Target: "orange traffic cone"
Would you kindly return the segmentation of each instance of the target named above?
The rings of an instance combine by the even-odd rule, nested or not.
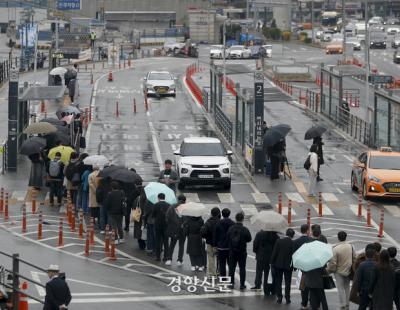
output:
[[[111,70],[110,69],[108,76],[108,81],[111,82],[113,81],[113,75]]]
[[[19,294],[19,298],[18,309],[21,310],[28,310],[28,304],[27,295],[25,295],[25,291],[26,292],[28,288],[28,284],[27,282],[23,282],[22,284],[21,291],[23,291]]]
[[[45,113],[46,111],[45,101],[43,99],[40,104],[40,111],[41,113]]]

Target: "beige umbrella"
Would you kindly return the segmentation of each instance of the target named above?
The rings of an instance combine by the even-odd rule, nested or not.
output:
[[[288,227],[288,224],[286,218],[280,214],[274,211],[262,211],[251,217],[250,222],[255,226],[265,231],[272,231],[284,233]]]
[[[45,122],[37,122],[39,123],[34,123],[25,128],[24,133],[29,135],[38,134],[47,134],[52,133],[57,131],[57,128],[53,125],[49,123]]]
[[[187,202],[187,203],[179,205],[177,208],[178,213],[183,216],[189,216],[198,217],[202,216],[206,212],[206,208],[204,204],[200,203],[192,202]]]

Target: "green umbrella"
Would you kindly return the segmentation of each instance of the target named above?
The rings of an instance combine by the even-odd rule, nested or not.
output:
[[[293,255],[292,259],[294,267],[301,270],[306,272],[314,269],[321,268],[332,258],[333,254],[332,250],[332,246],[319,241],[311,241],[313,242],[303,244]]]
[[[151,182],[144,188],[146,196],[149,201],[154,204],[158,202],[158,194],[163,193],[164,193],[166,197],[165,200],[168,204],[172,205],[177,203],[177,200],[174,191],[164,184],[156,182]]]

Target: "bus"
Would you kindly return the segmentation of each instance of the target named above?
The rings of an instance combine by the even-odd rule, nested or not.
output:
[[[322,18],[321,23],[323,27],[337,27],[338,22],[340,17],[339,13],[338,13],[334,11],[327,11],[322,14]]]

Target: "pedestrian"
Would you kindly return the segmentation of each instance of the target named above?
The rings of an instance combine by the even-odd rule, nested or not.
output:
[[[142,228],[144,221],[144,214],[145,206],[147,202],[147,199],[146,194],[144,190],[144,186],[141,184],[137,184],[136,186],[139,194],[135,199],[133,204],[132,206],[133,212],[133,216],[131,217],[135,217],[135,214],[138,214],[138,218],[134,218],[133,220],[134,224],[134,228],[133,233],[134,238],[138,240],[138,245],[141,250],[145,250],[146,248],[146,242],[143,238],[143,233]]]
[[[90,187],[89,202],[89,208],[91,205],[95,206],[96,201],[100,209],[100,234],[105,234],[106,225],[110,224],[109,221],[107,208],[106,210],[105,200],[108,194],[111,190],[111,178],[102,178],[98,177],[99,172],[95,170],[97,177],[94,178],[92,185],[96,185]],[[93,198],[93,192],[96,195]]]
[[[243,224],[244,219],[244,215],[241,211],[235,215],[236,223],[230,227],[227,233],[228,244],[229,248],[229,274],[231,282],[231,288],[234,288],[236,266],[239,265],[240,283],[240,289],[242,290],[246,289],[245,280],[246,282],[246,271],[247,249],[247,243],[251,242],[252,238],[250,232]]]
[[[390,258],[388,250],[382,250],[380,253],[380,257],[379,261],[375,266],[372,277],[370,285],[369,294],[372,295],[372,309],[387,310],[393,310],[393,304],[395,288],[395,274],[393,269],[390,264]]]
[[[300,228],[301,236],[295,240],[293,242],[293,253],[295,252],[304,244],[312,241],[312,238],[308,235],[309,233],[309,226],[306,224],[302,224]],[[301,292],[301,309],[303,310],[308,309],[309,293],[309,289],[305,286],[304,279],[304,273],[301,273],[300,282],[300,286],[299,288]]]
[[[68,82],[67,86],[68,90],[68,94],[70,98],[72,105],[74,102],[74,100],[76,88],[76,79],[72,79]]]
[[[282,279],[284,276],[285,282],[285,296],[286,304],[290,304],[291,302],[290,294],[291,290],[291,283],[293,267],[292,266],[293,244],[293,238],[295,234],[294,229],[288,228],[286,232],[286,236],[276,241],[273,251],[271,259],[271,264],[274,270],[275,280],[275,292],[277,296],[277,303],[281,304],[283,299],[282,290]]]
[[[155,233],[154,222],[155,220],[153,216],[153,212],[154,204],[153,204],[148,200],[147,200],[145,205],[144,212],[144,226],[145,224],[147,238],[146,243],[147,251],[148,255],[152,255],[155,254]]]
[[[36,153],[28,156],[31,161],[31,168],[28,186],[32,187],[37,190],[40,190],[43,185],[43,175],[44,177],[43,171],[44,163],[42,155],[40,153]]]
[[[221,217],[221,213],[219,207],[215,207],[211,209],[211,216],[205,223],[201,230],[202,237],[206,240],[207,262],[207,272],[210,277],[217,277],[217,265],[216,258],[217,250],[216,245],[214,242],[214,238],[216,226],[219,222]]]
[[[48,161],[47,168],[47,173],[48,177],[47,181],[49,185],[50,189],[49,198],[50,206],[53,207],[54,205],[54,196],[58,197],[57,198],[57,206],[61,206],[62,202],[63,192],[63,181],[64,177],[63,173],[64,169],[64,165],[61,159],[61,152],[56,152],[53,160]]]
[[[271,180],[279,179],[279,175],[283,173],[284,164],[286,160],[286,143],[285,139],[281,139],[281,140],[270,148],[268,149],[269,153],[269,157],[271,161],[271,177],[270,175]]]
[[[89,166],[83,173],[81,177],[82,187],[81,202],[81,206],[84,214],[87,214],[89,211],[89,175],[93,172],[93,168]],[[96,203],[98,211],[96,212],[97,214],[96,218],[98,219],[98,224],[100,227],[100,214],[98,205]]]
[[[315,239],[319,241],[327,244],[328,242],[327,237],[322,234],[321,227],[319,224],[315,224],[311,226],[311,230],[313,239]]]
[[[70,161],[69,159],[68,165],[65,166],[64,173],[66,180],[66,189],[70,192],[70,196],[72,200],[72,202],[75,206],[77,203],[78,189],[77,182],[79,181],[78,185],[80,182],[80,174],[78,170],[78,166],[79,154],[75,152],[72,152],[70,156]]]
[[[171,265],[174,251],[175,247],[178,241],[178,253],[177,266],[182,266],[183,262],[184,247],[185,241],[185,236],[183,232],[183,216],[177,211],[177,207],[182,204],[186,203],[186,198],[182,193],[177,197],[178,203],[175,205],[171,205],[167,211],[166,216],[167,227],[168,245],[168,255],[166,265]]]
[[[170,206],[165,200],[165,193],[158,193],[158,203],[154,204],[153,211],[154,222],[155,244],[155,249],[156,261],[161,261],[161,254],[162,248],[164,252],[163,257],[163,261],[166,262],[168,254],[168,243],[167,230],[166,215],[167,211]]]
[[[132,210],[134,201],[139,194],[139,192],[136,185],[132,183],[121,183],[120,186],[123,191],[126,198],[126,205],[124,217],[124,231],[129,232],[130,221],[131,211]]]
[[[95,166],[94,165],[92,173],[91,171],[87,177],[88,199],[88,208],[90,211],[90,216],[94,218],[94,219],[98,219],[98,223],[101,231],[105,231],[101,224],[100,209],[99,203],[97,201],[96,195],[99,183],[98,177],[99,171],[99,167]],[[85,212],[85,208],[84,208],[84,212],[86,213],[89,211]],[[85,179],[83,183],[85,184]],[[85,185],[84,188],[85,190]]]
[[[363,310],[369,308],[371,303],[370,292],[371,287],[372,289],[372,284],[373,274],[375,271],[376,262],[374,261],[375,251],[373,247],[367,247],[365,251],[365,260],[358,267],[356,275],[358,292],[359,300],[359,310]]]
[[[343,231],[339,231],[337,235],[339,243],[333,247],[333,257],[329,262],[327,268],[327,273],[333,273],[336,281],[336,285],[338,292],[339,302],[340,306],[340,310],[344,310],[349,309],[350,287],[350,280],[349,275],[350,275],[353,262],[356,258],[355,251],[352,245],[346,241],[347,233]]]
[[[69,287],[65,280],[65,278],[60,275],[58,265],[50,265],[48,268],[47,273],[50,279],[45,285],[46,293],[43,310],[54,310],[67,309],[70,303],[72,298]]]
[[[265,135],[269,128],[266,121],[263,121],[263,125],[262,129],[263,131],[263,135]]]
[[[105,207],[108,213],[108,217],[110,221],[112,231],[114,231],[116,239],[116,245],[124,242],[122,225],[123,217],[124,213],[125,215],[124,209],[125,199],[124,194],[120,187],[118,183],[112,180],[111,185],[111,190],[108,194],[105,200]]]
[[[204,220],[200,217],[196,217],[188,216],[184,220],[183,229],[184,235],[187,236],[187,254],[189,255],[191,266],[191,271],[203,271],[204,269],[205,255],[204,244],[202,240],[201,233],[201,228],[204,224]]]
[[[221,212],[222,218],[217,224],[215,228],[214,241],[215,246],[216,244],[217,250],[217,256],[219,275],[222,277],[226,277],[227,273],[226,272],[226,267],[228,266],[229,256],[229,241],[227,237],[227,233],[229,229],[234,223],[230,218],[230,211],[228,208],[224,208]]]
[[[161,171],[158,180],[158,182],[165,184],[175,192],[176,190],[176,184],[178,181],[178,176],[175,170],[172,169],[172,162],[170,159],[166,159],[164,163],[164,170]]]
[[[319,182],[324,180],[320,177],[320,166],[324,164],[323,149],[324,148],[322,148],[324,144],[322,141],[322,137],[315,137],[313,140],[313,145],[316,145],[317,147],[317,148],[316,152],[318,157],[318,161],[317,178],[315,179]]]
[[[308,155],[310,164],[308,171],[309,175],[308,196],[311,197],[315,197],[316,195],[316,183],[317,179],[318,163],[317,146],[318,145],[313,144],[310,149],[310,151]]]
[[[388,250],[390,258],[390,262],[391,266],[392,267],[395,274],[395,284],[394,297],[394,301],[397,310],[400,310],[400,263],[396,258],[397,254],[397,250],[396,247],[390,247],[386,250]]]
[[[93,50],[95,46],[95,42],[97,37],[96,32],[92,31],[91,30],[90,37],[91,47]]]

